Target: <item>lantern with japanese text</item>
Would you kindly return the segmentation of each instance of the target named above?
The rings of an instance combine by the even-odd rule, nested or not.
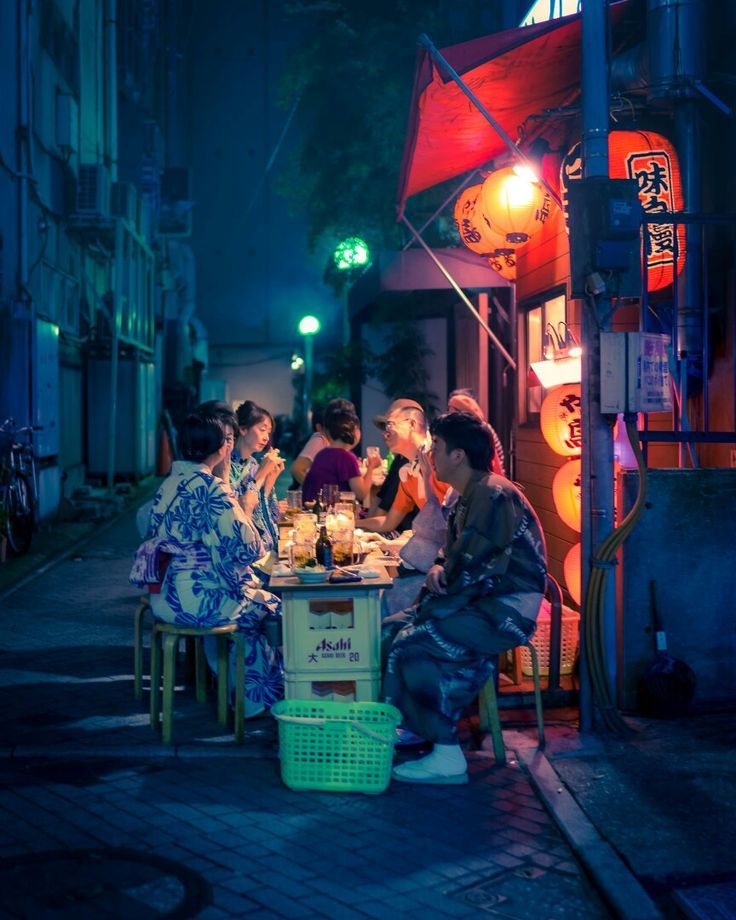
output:
[[[511,281],[516,281],[516,250],[509,248],[505,249],[499,249],[488,255],[488,262],[491,268],[505,279]]]
[[[577,532],[581,532],[581,511],[582,483],[581,460],[572,459],[562,465],[554,476],[552,487],[552,494],[555,507],[560,518],[566,525]]]
[[[551,208],[551,199],[528,169],[516,166],[503,168],[495,171],[488,176],[482,186],[482,209],[494,231],[502,235],[507,244],[518,245],[525,243],[543,226],[550,214]]]
[[[554,452],[562,456],[575,457],[580,455],[582,446],[581,413],[581,388],[579,384],[565,384],[549,390],[542,403],[540,414],[540,424],[542,433],[547,443]]]
[[[566,555],[563,564],[563,571],[565,582],[568,592],[576,604],[580,605],[582,597],[581,560],[581,543],[574,544]]]
[[[660,134],[643,131],[611,131],[609,135],[609,177],[615,179],[636,179],[639,191],[638,196],[645,214],[683,211],[684,204],[679,163],[677,153],[672,144]],[[646,275],[647,291],[653,292],[670,285],[675,277],[684,268],[686,251],[685,227],[681,224],[677,226],[677,233],[673,224],[647,224]],[[580,141],[569,152],[562,162],[560,180],[563,208],[567,222],[567,190],[569,182],[582,177],[582,149]]]
[[[461,193],[456,202],[454,210],[454,216],[457,230],[463,242],[471,251],[481,254],[489,254],[494,253],[501,247],[506,245],[504,237],[495,232],[482,209],[481,194],[482,186],[478,184],[467,188]]]

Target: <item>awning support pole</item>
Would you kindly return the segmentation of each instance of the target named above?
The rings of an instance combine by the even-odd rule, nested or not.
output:
[[[428,227],[445,208],[475,177],[479,173],[479,169],[475,169],[466,176],[461,181],[438,207],[432,215],[427,219],[418,232],[420,235]],[[401,250],[406,251],[411,245],[411,241],[408,241]]]
[[[510,354],[480,315],[468,297],[462,290],[448,271],[442,264],[431,249],[425,242],[419,233],[410,222],[404,213],[401,218],[416,240],[441,272],[476,319],[483,328],[495,346],[501,353],[511,368],[516,371],[516,363]]]
[[[425,47],[434,60],[444,69],[461,90],[471,101],[482,116],[486,119],[516,158],[536,175],[539,171],[537,164],[533,163],[506,132],[460,76],[438,50],[426,34],[421,34],[417,42]],[[540,183],[558,207],[562,206],[561,200],[558,194],[541,175],[537,177]]]

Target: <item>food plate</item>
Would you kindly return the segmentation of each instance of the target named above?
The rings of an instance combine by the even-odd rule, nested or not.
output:
[[[330,574],[329,570],[323,568],[319,569],[312,567],[302,568],[304,567],[293,567],[293,573],[304,583],[321,583],[326,581]]]

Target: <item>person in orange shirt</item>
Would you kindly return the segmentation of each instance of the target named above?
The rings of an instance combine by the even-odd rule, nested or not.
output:
[[[421,509],[427,501],[427,489],[432,489],[440,505],[449,485],[438,480],[431,467],[427,479],[422,475],[422,460],[428,445],[428,428],[424,411],[416,404],[400,406],[392,405],[386,415],[374,419],[374,423],[381,429],[386,446],[392,453],[401,455],[410,461],[400,469],[400,482],[394,501],[386,514],[367,518],[360,522],[361,528],[367,531],[386,533],[394,531],[406,515],[415,509]]]

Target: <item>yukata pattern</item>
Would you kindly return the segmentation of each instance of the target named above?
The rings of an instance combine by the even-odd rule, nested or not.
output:
[[[512,483],[500,476],[476,473],[450,516],[443,560],[447,591],[446,595],[425,595],[416,606],[405,611],[399,621],[386,623],[381,640],[385,666],[383,697],[401,710],[406,726],[431,742],[452,743],[456,740],[456,724],[492,673],[495,655],[528,641],[533,634],[538,610],[546,585],[546,552],[541,526],[532,508]]]
[[[281,517],[274,488],[267,497],[263,488],[254,481],[260,465],[255,457],[241,458],[235,450],[231,457],[231,466],[230,485],[238,496],[245,495],[248,491],[257,494],[257,501],[252,514],[252,521],[261,538],[265,552],[278,550],[278,522]]]
[[[210,558],[208,564],[191,564],[185,554],[173,554],[159,594],[151,595],[152,610],[156,618],[182,626],[207,627],[236,623],[246,638],[246,716],[256,715],[283,697],[283,671],[280,653],[269,646],[263,632],[262,619],[270,611],[280,611],[280,601],[276,596],[262,589],[260,581],[251,569],[252,563],[262,555],[262,543],[235,498],[205,466],[178,460],[155,496],[148,537],[186,544],[201,544]],[[213,664],[214,643],[205,642],[209,661]],[[234,674],[234,649],[231,649],[231,670]]]

